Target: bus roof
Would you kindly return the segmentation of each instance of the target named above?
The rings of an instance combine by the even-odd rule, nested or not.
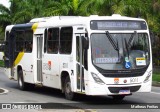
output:
[[[10,25],[9,25],[5,28],[8,30],[12,29],[13,26],[19,28],[17,29],[24,27],[28,28],[27,27],[27,26],[29,27],[33,25],[34,23],[38,23],[38,27],[44,27],[63,26],[67,25],[65,26],[74,25],[89,25],[91,20],[128,20],[141,21],[145,21],[144,19],[138,18],[134,18],[130,17],[122,16],[118,14],[114,14],[111,16],[100,16],[96,15],[84,16],[53,16],[49,17],[35,18],[29,21],[31,22],[28,23],[22,24]]]
[[[92,20],[96,20],[94,19],[99,20],[99,19],[102,20],[100,19],[111,20],[125,20],[123,19],[128,20],[143,20],[145,19],[137,18],[130,17],[124,16],[122,16],[118,14],[114,14],[111,16],[100,16],[96,15],[84,16],[53,16],[49,17],[35,18],[31,20],[30,19],[30,23],[39,22],[47,22],[57,20],[66,20],[64,21],[70,20],[78,20],[76,19],[82,20],[80,19],[85,20],[83,19],[87,20],[85,19]],[[77,21],[73,21],[75,22]]]

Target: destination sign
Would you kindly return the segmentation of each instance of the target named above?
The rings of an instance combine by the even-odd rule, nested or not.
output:
[[[92,20],[90,24],[91,29],[94,30],[146,30],[147,28],[145,21],[132,21],[126,20],[128,21],[124,20],[119,20],[121,21],[115,20]]]

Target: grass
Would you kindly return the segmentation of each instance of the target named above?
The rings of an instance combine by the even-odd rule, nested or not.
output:
[[[4,61],[2,60],[0,60],[0,67],[4,67]]]
[[[152,80],[155,81],[156,81],[160,82],[160,72],[156,71],[157,72],[153,72]]]

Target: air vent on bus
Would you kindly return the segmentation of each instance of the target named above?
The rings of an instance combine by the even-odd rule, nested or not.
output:
[[[121,15],[119,14],[113,14],[112,17],[121,17]]]
[[[141,86],[139,84],[138,86],[124,87],[108,87],[109,91],[112,93],[119,93],[120,90],[130,90],[130,92],[135,92],[139,90]]]
[[[31,20],[30,19],[30,23],[41,22],[47,22],[45,21],[51,18],[52,17],[46,17],[42,18],[35,18]]]

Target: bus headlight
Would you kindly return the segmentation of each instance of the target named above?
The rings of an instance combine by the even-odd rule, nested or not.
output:
[[[92,72],[91,71],[92,76],[96,83],[101,84],[106,84],[96,75],[98,74],[96,74]]]
[[[152,73],[152,71],[150,71],[146,77],[144,81],[144,83],[148,82],[150,77],[151,77]]]

